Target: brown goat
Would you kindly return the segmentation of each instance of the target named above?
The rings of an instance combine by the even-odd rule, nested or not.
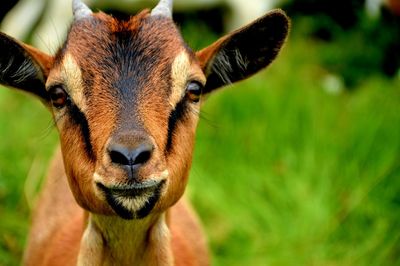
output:
[[[25,255],[25,265],[209,265],[209,260],[205,240],[196,215],[183,197],[191,165],[194,140],[202,97],[221,87],[244,79],[264,68],[274,60],[285,40],[288,32],[289,20],[281,10],[273,11],[244,27],[223,37],[208,47],[194,53],[184,42],[172,19],[172,2],[163,0],[151,11],[146,10],[126,20],[119,20],[103,13],[92,13],[90,9],[78,0],[73,0],[74,19],[66,40],[55,56],[51,56],[0,33],[0,83],[36,95],[52,113],[60,136],[61,149],[55,156],[33,217],[32,226]]]

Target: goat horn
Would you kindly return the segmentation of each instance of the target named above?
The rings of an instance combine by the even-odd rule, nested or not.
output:
[[[172,18],[172,12],[173,0],[160,0],[160,1],[156,7],[151,11],[151,16],[161,16],[169,18]]]
[[[87,6],[80,0],[73,0],[72,4],[72,8],[75,21],[76,20],[78,20],[83,19],[89,17],[92,13],[88,6]]]

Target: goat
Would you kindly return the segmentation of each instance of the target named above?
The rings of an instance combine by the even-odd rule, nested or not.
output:
[[[52,114],[60,136],[60,149],[56,152],[34,213],[24,260],[25,265],[209,265],[209,258],[205,238],[197,217],[183,195],[191,166],[194,139],[202,99],[217,89],[249,77],[267,66],[275,59],[286,39],[290,22],[283,11],[274,10],[248,25],[223,37],[204,49],[194,52],[186,45],[172,19],[172,1],[162,0],[151,11],[145,10],[126,20],[120,20],[101,12],[95,14],[79,0],[73,0],[74,19],[65,42],[54,56],[0,33],[0,84],[27,92],[39,98]]]

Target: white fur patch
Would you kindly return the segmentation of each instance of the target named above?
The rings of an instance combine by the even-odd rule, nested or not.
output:
[[[156,174],[151,175],[148,179],[153,180],[158,180],[156,181],[167,179],[168,175],[169,177],[169,173],[168,169],[164,170],[163,172]]]
[[[81,242],[80,251],[78,257],[77,266],[96,265],[100,265],[103,263],[102,258],[103,248],[104,242],[103,244],[103,239],[99,231],[95,229],[92,219],[89,219],[88,224],[83,234]]]
[[[158,242],[159,243],[166,240],[166,239],[169,240],[171,236],[169,228],[166,222],[165,213],[163,213],[157,222],[157,225],[159,226],[155,226],[153,231],[151,233],[151,240],[157,243]]]
[[[68,91],[74,103],[78,106],[81,111],[85,111],[87,107],[86,106],[86,102],[83,93],[83,86],[81,69],[76,62],[72,55],[67,53],[63,59],[61,72],[63,76],[67,86]]]
[[[188,54],[183,50],[174,60],[172,65],[171,72],[172,84],[171,93],[169,102],[173,109],[179,101],[183,98],[185,91],[186,87],[186,83],[188,79],[190,72],[190,62]]]
[[[105,179],[103,177],[96,172],[93,174],[93,176],[94,182],[99,183],[103,183],[101,182]]]
[[[137,211],[141,209],[148,203],[150,198],[154,194],[151,192],[146,192],[139,196],[134,197],[120,196],[115,196],[115,200],[125,208],[128,210],[133,211]]]

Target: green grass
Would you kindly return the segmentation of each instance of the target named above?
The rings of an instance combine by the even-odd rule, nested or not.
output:
[[[400,264],[400,80],[389,81],[378,76],[366,77],[364,82],[353,91],[329,95],[322,86],[326,73],[319,65],[320,50],[317,44],[294,35],[275,64],[251,79],[218,92],[205,102],[199,126],[193,166],[188,191],[205,226],[213,256],[213,265],[395,265]],[[24,194],[27,190],[30,199],[45,172],[50,155],[57,142],[57,136],[49,115],[39,102],[11,90],[1,89],[0,94],[0,265],[19,265],[29,222],[29,207]]]
[[[322,87],[323,73],[317,66],[317,55],[312,52],[313,43],[297,40],[291,41],[280,58],[272,68],[234,88],[223,91],[209,99],[204,109],[205,115],[211,122],[204,120],[200,124],[191,182],[192,195],[206,225],[214,256],[214,265],[400,265],[400,138],[400,81],[391,82],[377,77],[368,78],[355,92],[336,95],[327,94]]]

